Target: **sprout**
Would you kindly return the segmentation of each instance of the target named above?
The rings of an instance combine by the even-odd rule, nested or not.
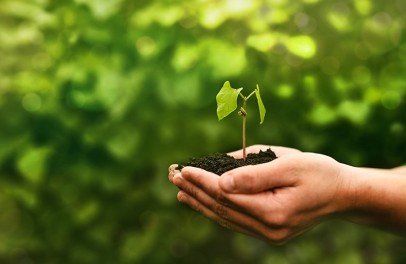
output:
[[[262,124],[265,116],[266,110],[262,101],[258,84],[257,83],[256,89],[247,96],[244,96],[241,92],[243,88],[236,89],[232,88],[229,81],[226,81],[223,86],[220,90],[216,97],[217,105],[217,114],[219,121],[233,112],[237,109],[237,105],[238,97],[239,95],[243,100],[243,104],[238,112],[238,114],[242,117],[243,121],[242,132],[242,139],[243,159],[246,160],[246,128],[247,106],[247,102],[250,97],[255,94],[257,99],[259,112],[260,116],[260,124]]]

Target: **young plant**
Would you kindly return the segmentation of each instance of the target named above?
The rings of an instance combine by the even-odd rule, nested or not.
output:
[[[258,83],[256,89],[247,96],[245,96],[240,92],[244,89],[242,88],[235,89],[230,86],[230,82],[226,81],[223,86],[220,90],[216,97],[217,105],[217,114],[219,121],[233,112],[237,109],[238,97],[239,96],[242,98],[243,102],[238,113],[242,118],[243,123],[242,126],[242,139],[243,159],[246,160],[246,129],[247,107],[247,102],[249,98],[255,94],[257,99],[259,112],[260,116],[260,124],[262,124],[264,120],[266,110],[263,103],[261,98]]]

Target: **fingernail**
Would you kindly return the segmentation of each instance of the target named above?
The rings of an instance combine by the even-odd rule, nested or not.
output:
[[[169,166],[168,171],[170,172],[175,171],[178,166],[177,164],[173,164]]]
[[[225,191],[230,192],[234,190],[235,186],[234,178],[230,175],[223,175],[220,179],[220,187]]]
[[[184,196],[181,190],[179,193],[178,191],[177,197],[178,201],[183,203],[184,201]]]

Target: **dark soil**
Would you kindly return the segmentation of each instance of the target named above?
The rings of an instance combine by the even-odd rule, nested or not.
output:
[[[236,159],[233,157],[223,153],[218,153],[208,156],[197,158],[191,158],[185,165],[181,164],[175,169],[181,170],[184,166],[191,166],[201,168],[207,171],[213,172],[218,175],[221,175],[226,172],[233,169],[244,166],[249,165],[255,165],[263,163],[269,162],[277,158],[274,152],[270,148],[265,151],[261,151],[258,153],[254,153],[248,154],[246,160],[240,159]]]

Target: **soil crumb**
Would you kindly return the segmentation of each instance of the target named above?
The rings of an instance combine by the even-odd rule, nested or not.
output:
[[[213,172],[218,175],[221,175],[226,172],[233,169],[244,166],[249,165],[255,165],[263,163],[269,162],[277,158],[274,152],[270,148],[265,151],[261,151],[258,153],[252,153],[248,154],[246,160],[240,159],[236,159],[233,157],[223,153],[216,153],[208,156],[197,158],[191,158],[189,162],[184,165],[182,164],[178,165],[177,170],[181,170],[184,166],[191,166],[201,168],[207,171]]]

